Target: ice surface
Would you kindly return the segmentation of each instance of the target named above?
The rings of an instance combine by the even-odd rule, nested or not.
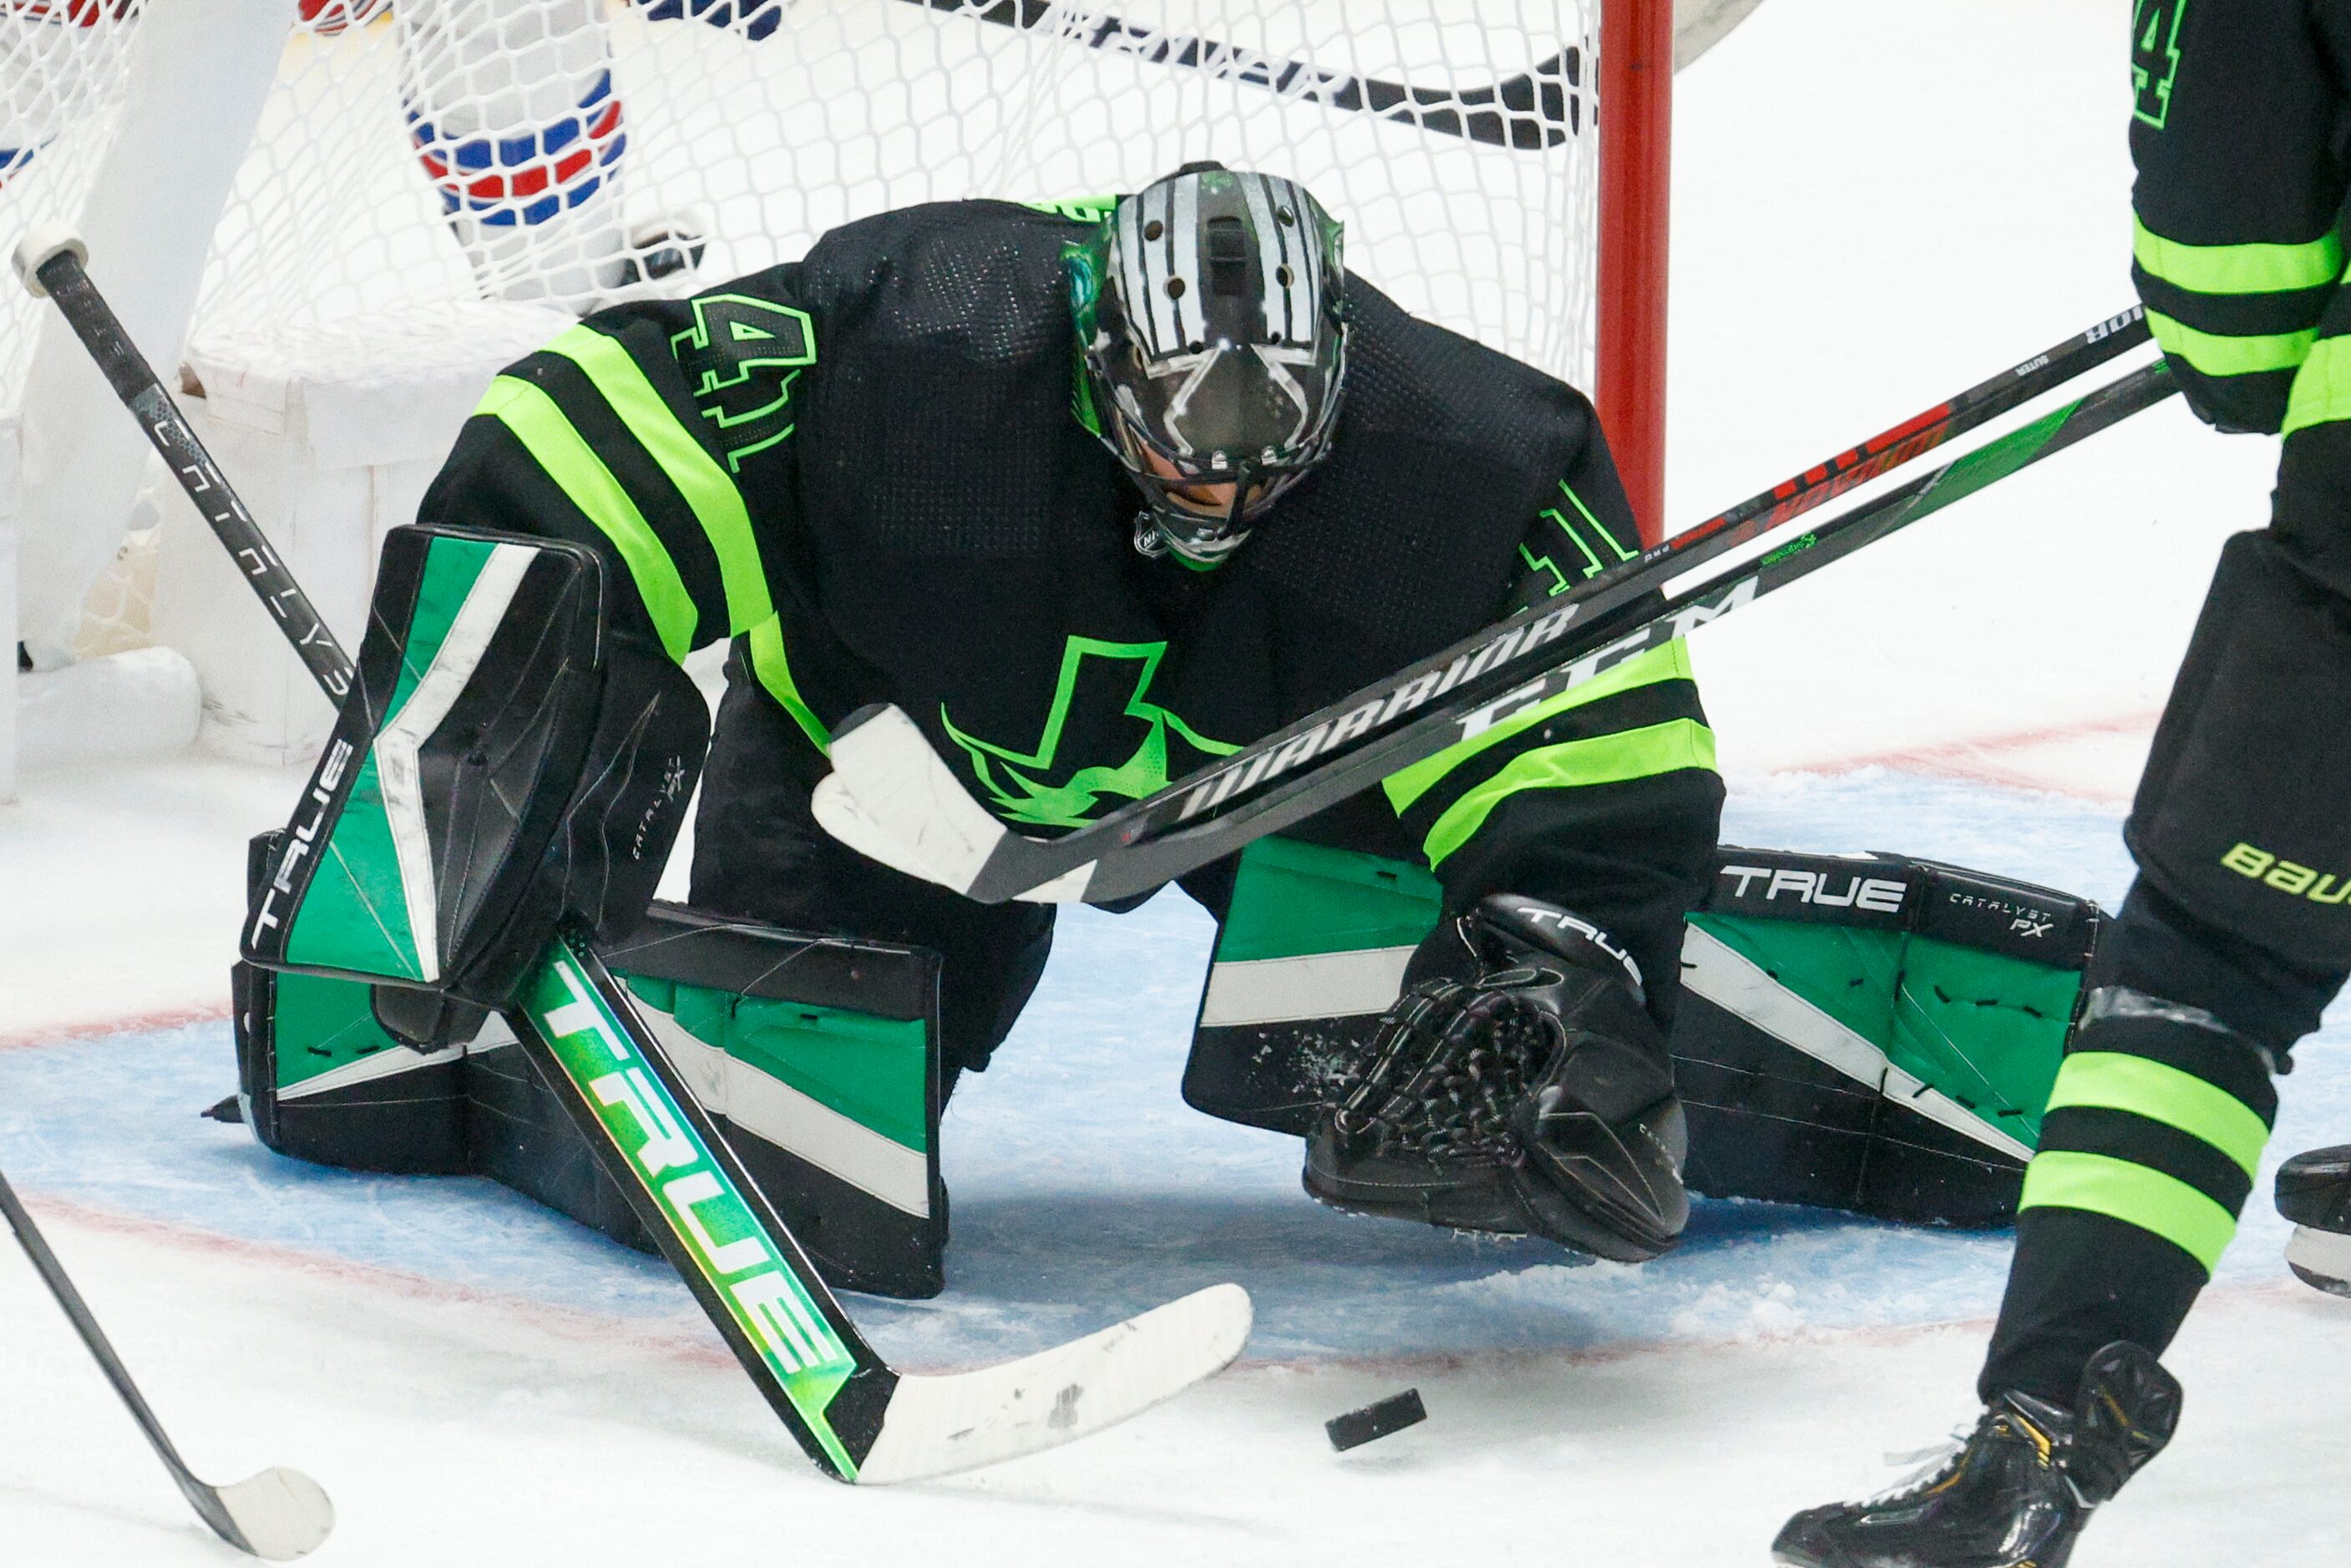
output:
[[[234,947],[244,836],[283,820],[298,779],[197,761],[35,775],[0,818],[0,1152],[194,1467],[214,1479],[288,1462],[320,1479],[341,1520],[322,1564],[949,1558],[960,1563],[1364,1562],[1755,1565],[1787,1512],[1892,1480],[1879,1456],[1928,1443],[1962,1417],[2008,1254],[2005,1236],[1908,1231],[1761,1204],[1700,1203],[1685,1249],[1645,1268],[1571,1267],[1543,1244],[1479,1241],[1322,1210],[1298,1191],[1296,1145],[1188,1112],[1175,1090],[1208,929],[1178,896],[1122,919],[1072,912],[1039,999],[988,1074],[966,1079],[943,1131],[955,1220],[947,1294],[924,1304],[849,1298],[884,1351],[914,1367],[959,1367],[1040,1347],[1200,1284],[1235,1278],[1257,1296],[1259,1328],[1241,1368],[1125,1427],[1002,1469],[883,1496],[831,1486],[808,1469],[664,1269],[476,1180],[384,1180],[293,1165],[194,1113],[232,1086],[223,977]],[[2126,303],[2126,69],[2114,7],[2072,0],[1776,0],[1678,80],[1672,498],[1677,518],[1724,504]],[[2129,874],[2116,831],[2133,773],[2221,537],[2262,521],[2275,443],[2211,437],[2173,406],[2147,415],[1698,636],[1694,649],[1733,792],[1724,836],[1759,846],[1926,854],[2115,900]],[[2169,1360],[2189,1389],[2175,1448],[2100,1517],[2077,1567],[2340,1563],[2351,1465],[2351,1307],[2291,1282],[2263,1175],[2239,1241]],[[81,1564],[221,1563],[26,1271],[0,1257],[0,1560]],[[2351,1021],[2340,1008],[2288,1080],[2273,1157],[2351,1136]],[[1352,1455],[1330,1453],[1320,1423],[1410,1383],[1423,1388],[1430,1420]]]

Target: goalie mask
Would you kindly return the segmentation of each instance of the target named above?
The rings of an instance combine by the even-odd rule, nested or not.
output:
[[[1071,263],[1080,340],[1099,432],[1142,489],[1147,509],[1137,518],[1136,546],[1149,556],[1172,551],[1193,566],[1214,566],[1242,542],[1255,520],[1329,452],[1345,369],[1341,227],[1304,189],[1284,179],[1196,162],[1123,200]]]

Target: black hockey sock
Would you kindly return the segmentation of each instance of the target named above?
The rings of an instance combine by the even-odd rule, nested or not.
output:
[[[2268,1060],[2254,1044],[2194,1013],[2133,992],[2102,989],[2057,1078],[2020,1205],[2017,1251],[1979,1391],[1986,1397],[2015,1389],[2061,1403],[2071,1398],[2090,1353],[2115,1340],[2129,1340],[2158,1353],[2167,1346],[2234,1231],[2276,1111]]]
[[[2090,1355],[2105,1344],[2124,1338],[2160,1354],[2173,1338],[2207,1280],[2203,1267],[2176,1245],[2147,1231],[2101,1213],[2062,1208],[2035,1208],[2019,1215],[2016,1249],[1997,1324],[1977,1388],[1986,1404],[2004,1391],[2016,1391],[2060,1404],[2069,1401]]]

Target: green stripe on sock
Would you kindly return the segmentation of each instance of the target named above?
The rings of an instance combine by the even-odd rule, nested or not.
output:
[[[610,539],[628,567],[665,651],[674,659],[683,659],[692,648],[698,614],[670,555],[625,490],[549,394],[533,383],[504,375],[494,379],[475,416],[495,418],[507,426],[568,498]]]
[[[2255,1175],[2271,1130],[2257,1113],[2221,1088],[2180,1069],[2143,1057],[2111,1052],[2081,1052],[2064,1058],[2047,1105],[2050,1111],[2071,1106],[2106,1108],[2132,1113],[2182,1131],[2219,1149],[2252,1178]]]
[[[1632,780],[1687,768],[1712,769],[1716,764],[1713,732],[1697,721],[1685,718],[1628,731],[1533,749],[1516,757],[1491,779],[1469,791],[1439,815],[1424,842],[1424,850],[1433,868],[1474,836],[1495,807],[1510,795],[1530,789],[1583,786]]]
[[[2138,265],[2150,275],[2180,288],[2209,295],[2241,295],[2289,292],[2331,285],[2342,275],[2344,259],[2340,240],[2331,232],[2314,241],[2299,244],[2192,244],[2167,239],[2149,231],[2134,214],[2133,254]]]
[[[2160,1236],[2189,1253],[2210,1274],[2235,1232],[2236,1219],[2220,1204],[2188,1184],[2153,1169],[2104,1155],[2070,1151],[2037,1153],[2027,1168],[2019,1209],[2066,1208],[2099,1213]]]
[[[729,634],[739,634],[772,617],[774,610],[747,509],[739,488],[665,403],[642,369],[620,342],[585,325],[572,327],[546,346],[546,350],[568,358],[580,368],[688,503],[716,556],[728,608]]]
[[[2351,337],[2331,337],[2316,341],[2294,378],[2281,433],[2287,435],[2314,425],[2351,420]]]
[[[2315,328],[2291,333],[2238,337],[2206,333],[2189,327],[2172,317],[2149,309],[2146,316],[2156,340],[2168,357],[2179,359],[2207,376],[2226,377],[2297,369],[2308,357],[2316,339]]]

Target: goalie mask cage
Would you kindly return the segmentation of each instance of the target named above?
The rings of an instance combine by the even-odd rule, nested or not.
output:
[[[494,369],[602,302],[688,292],[795,255],[829,227],[898,205],[977,195],[1055,203],[1126,191],[1197,158],[1295,177],[1345,223],[1347,263],[1407,308],[1595,392],[1645,530],[1660,521],[1666,133],[1672,49],[1671,0],[0,0],[0,226],[7,244],[42,221],[78,222],[92,242],[91,272],[169,381],[178,363],[195,421],[294,566],[343,636],[355,639],[366,571],[325,562],[331,534],[358,535],[360,560],[413,496]],[[146,482],[167,526],[153,611],[129,556],[89,591],[141,508],[136,432],[90,399],[94,381],[44,306],[16,294],[0,310],[0,418],[23,418],[23,636],[47,661],[175,634],[162,606],[209,539],[174,565],[170,495]],[[240,707],[215,691],[233,659],[193,649],[214,715]],[[237,622],[246,659],[279,660],[249,613],[207,604]],[[102,451],[59,429],[112,420]],[[340,463],[365,483],[320,479]]]

